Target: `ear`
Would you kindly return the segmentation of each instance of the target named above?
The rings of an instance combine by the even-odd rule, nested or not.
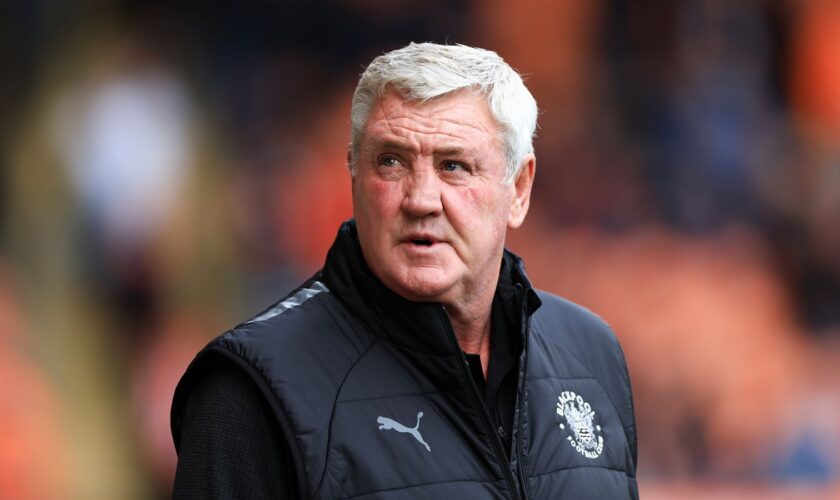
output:
[[[351,179],[351,185],[355,185],[355,175],[353,174],[352,165],[353,160],[352,151],[352,143],[349,143],[347,147],[346,166],[350,175]]]
[[[511,207],[507,226],[510,229],[516,229],[522,225],[529,207],[531,191],[535,174],[536,162],[534,154],[528,154],[523,161],[513,185],[515,193]]]

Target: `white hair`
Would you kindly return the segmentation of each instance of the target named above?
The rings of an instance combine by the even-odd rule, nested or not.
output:
[[[353,95],[351,113],[351,174],[355,175],[356,162],[363,133],[373,106],[387,91],[396,91],[404,100],[422,102],[465,89],[473,90],[484,99],[499,128],[501,142],[506,161],[505,184],[511,184],[519,172],[520,165],[526,155],[533,152],[532,140],[537,124],[537,108],[535,100],[524,84],[521,76],[493,51],[461,45],[442,45],[430,43],[410,43],[408,46],[386,53],[374,59],[363,72]]]

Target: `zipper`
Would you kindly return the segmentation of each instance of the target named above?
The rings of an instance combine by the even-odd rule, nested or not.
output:
[[[518,382],[517,393],[517,403],[516,442],[516,450],[511,452],[516,453],[516,466],[521,488],[521,494],[524,500],[530,499],[528,484],[525,476],[523,464],[522,436],[523,432],[523,422],[525,414],[524,402],[525,396],[525,386],[527,375],[527,363],[528,335],[530,318],[526,313],[526,293],[521,287],[521,285],[517,285],[517,291],[516,295],[518,308],[520,313],[520,331],[522,335],[522,354],[520,357],[520,367],[521,377]]]
[[[445,307],[441,306],[439,311],[442,322],[453,346],[459,354],[461,361],[461,372],[466,380],[474,407],[478,409],[484,427],[488,434],[498,462],[501,466],[512,497],[516,499],[522,499],[522,489],[511,471],[507,457],[503,450],[501,441],[491,420],[488,412],[479,396],[477,387],[469,371],[469,364],[458,344]],[[523,477],[520,469],[520,477]]]

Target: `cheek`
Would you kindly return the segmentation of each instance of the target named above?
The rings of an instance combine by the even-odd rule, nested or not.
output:
[[[453,205],[457,205],[459,211],[471,217],[480,217],[486,214],[487,208],[493,205],[491,197],[487,191],[478,187],[464,186],[457,186],[450,194],[450,200]]]
[[[394,199],[396,198],[399,191],[395,182],[384,181],[380,179],[374,179],[368,183],[367,187],[369,195],[373,203],[380,205],[386,205]]]
[[[375,230],[382,229],[384,224],[398,212],[401,200],[399,187],[395,183],[383,181],[379,179],[368,179],[355,186],[354,193],[354,208],[356,217],[366,219],[371,225],[371,229]]]
[[[467,222],[472,222],[472,225],[483,224],[485,231],[487,225],[499,219],[504,219],[503,224],[506,225],[509,210],[511,202],[510,198],[505,191],[475,187],[462,188],[456,195],[457,201],[462,217],[465,217]]]
[[[482,254],[496,248],[503,243],[507,230],[507,224],[511,201],[504,191],[493,189],[482,189],[478,187],[463,187],[456,193],[452,193],[453,206],[457,205],[457,210],[450,210],[449,214],[453,224],[459,227],[459,232],[467,244],[477,250],[481,248]]]
[[[379,180],[370,183],[368,194],[370,202],[375,208],[377,214],[382,220],[381,222],[386,224],[394,218],[399,212],[402,200],[401,190],[398,183]]]

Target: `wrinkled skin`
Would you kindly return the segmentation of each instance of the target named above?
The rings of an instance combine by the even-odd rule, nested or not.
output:
[[[437,302],[445,305],[457,326],[487,321],[497,280],[507,229],[519,228],[527,212],[535,167],[533,154],[522,160],[520,173],[511,185],[504,184],[505,164],[497,125],[484,101],[469,91],[460,91],[424,103],[404,102],[397,93],[386,93],[373,108],[362,136],[352,185],[354,210],[360,242],[366,261],[374,274],[389,288],[409,300]]]

